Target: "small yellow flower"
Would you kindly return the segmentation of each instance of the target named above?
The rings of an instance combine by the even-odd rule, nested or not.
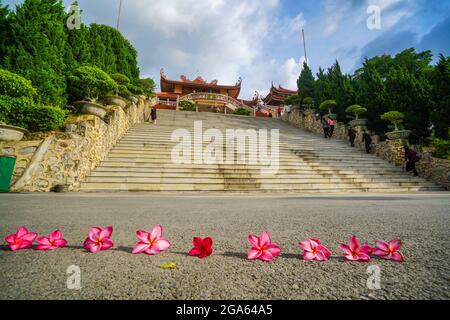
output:
[[[177,264],[175,263],[166,263],[168,264],[164,264],[160,266],[159,267],[159,268],[164,269],[173,269],[177,267]]]

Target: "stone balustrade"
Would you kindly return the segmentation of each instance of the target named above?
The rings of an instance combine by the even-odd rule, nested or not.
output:
[[[438,185],[445,187],[450,190],[450,161],[445,159],[441,159],[433,157],[428,153],[424,153],[421,160],[416,166],[420,176],[434,182]],[[398,166],[405,166],[403,145],[404,141],[400,140],[392,140],[380,141],[378,136],[372,136],[373,140],[372,153],[385,160]],[[323,135],[323,128],[320,119],[316,118],[314,111],[301,111],[297,108],[293,108],[290,113],[283,113],[282,120],[304,130]],[[340,122],[336,122],[333,139],[348,140],[347,128],[346,125]],[[362,141],[362,128],[356,127],[357,134],[355,142],[355,147],[365,151],[365,147]]]
[[[92,115],[71,116],[67,119],[64,132],[51,132],[32,140],[12,142],[0,141],[0,155],[16,156],[16,163],[11,183],[11,192],[48,192],[58,185],[66,185],[68,190],[77,190],[81,182],[107,155],[111,149],[130,127],[137,123],[141,123],[148,118],[152,106],[156,104],[156,99],[148,100],[141,96],[137,103],[133,103],[124,109],[118,106],[107,106],[108,113],[104,120]]]

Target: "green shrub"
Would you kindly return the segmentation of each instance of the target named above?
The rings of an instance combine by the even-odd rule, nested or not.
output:
[[[4,95],[14,97],[22,97],[35,98],[37,95],[37,91],[32,85],[31,81],[28,80],[17,74],[8,71],[4,69],[0,69],[0,95]]]
[[[65,111],[58,107],[50,106],[41,106],[39,105],[34,107],[29,110],[29,116],[28,129],[33,132],[40,131],[47,131],[58,130],[64,125],[65,121],[67,115]]]
[[[404,114],[398,111],[390,111],[381,115],[380,118],[381,120],[388,121],[393,125],[390,127],[396,131],[400,130],[401,128],[400,126],[404,119]]]
[[[284,101],[284,105],[300,105],[301,103],[301,99],[299,95],[297,94],[290,96],[285,99]]]
[[[127,98],[133,94],[128,90],[127,86],[121,85],[119,85],[118,88],[117,94],[122,97]]]
[[[145,95],[145,90],[138,86],[133,84],[129,84],[127,87],[127,91],[128,89],[132,94],[139,95]]]
[[[82,100],[86,99],[92,101],[96,101],[101,97],[117,91],[118,87],[117,83],[105,72],[97,67],[87,66],[83,66],[76,69],[68,78],[68,91],[72,100]]]
[[[432,155],[438,158],[446,159],[450,160],[450,141],[442,139],[436,138],[434,134],[427,139],[427,145],[430,147]]]
[[[322,102],[319,108],[322,112],[331,114],[332,113],[334,108],[337,106],[337,102],[334,100],[324,100],[326,101]]]
[[[251,111],[241,107],[240,107],[235,110],[234,114],[239,115],[249,116],[251,113]]]
[[[185,101],[180,101],[179,106],[180,110],[185,111],[194,111],[198,110],[195,108],[197,107],[196,104],[190,101],[184,100]]]
[[[151,97],[155,96],[155,91],[156,85],[153,79],[149,78],[145,78],[143,79],[139,79],[135,81],[134,85],[140,88],[144,92],[141,94],[147,95],[145,96]]]
[[[60,108],[51,106],[43,106],[35,103],[30,98],[24,97],[20,98],[5,96],[0,96],[0,120],[7,124],[23,128],[32,131],[41,131],[56,130],[63,126],[66,116],[66,112]]]
[[[302,107],[308,110],[314,109],[315,105],[314,107],[314,99],[310,97],[307,97],[303,99],[302,103]]]
[[[367,112],[367,109],[359,105],[351,105],[353,106],[350,106],[344,111],[348,114],[352,114],[348,117],[358,120],[359,119],[359,115],[363,114]]]

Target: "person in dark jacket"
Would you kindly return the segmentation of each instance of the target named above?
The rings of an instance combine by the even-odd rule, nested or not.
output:
[[[356,131],[353,127],[350,127],[348,131],[348,135],[350,143],[352,147],[355,147]]]
[[[414,176],[416,177],[419,175],[417,170],[416,168],[416,164],[420,159],[420,157],[418,153],[414,150],[405,145],[404,148],[405,153],[406,169],[407,172],[413,171]]]
[[[156,126],[157,114],[157,110],[156,106],[153,106],[151,110],[151,119],[154,125],[155,124]]]
[[[335,126],[334,121],[332,118],[328,117],[327,118],[327,122],[329,126],[328,135],[329,138],[332,138],[334,131]]]
[[[324,115],[324,117],[322,117],[321,121],[324,133],[324,136],[326,140],[329,136],[329,133],[330,127],[327,120]]]
[[[364,129],[363,131],[362,142],[366,143],[365,144],[365,148],[367,153],[369,154],[371,153],[371,149],[372,139],[369,133]]]

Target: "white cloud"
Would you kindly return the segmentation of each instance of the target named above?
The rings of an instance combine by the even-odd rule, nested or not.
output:
[[[245,79],[250,79],[257,70],[253,70],[247,66],[258,65],[258,61],[262,59],[265,43],[271,32],[271,27],[274,23],[274,8],[279,5],[279,0],[187,0],[153,1],[150,6],[146,0],[136,0],[127,2],[122,24],[122,29],[126,36],[140,34],[135,44],[138,49],[142,74],[152,74],[159,83],[159,68],[165,68],[167,75],[172,78],[178,78],[182,73],[191,78],[200,75],[207,80],[218,79],[219,83],[234,84],[241,75]],[[253,89],[244,80],[242,94],[244,98],[250,97]],[[297,29],[302,23],[302,16],[300,14],[292,23]]]

